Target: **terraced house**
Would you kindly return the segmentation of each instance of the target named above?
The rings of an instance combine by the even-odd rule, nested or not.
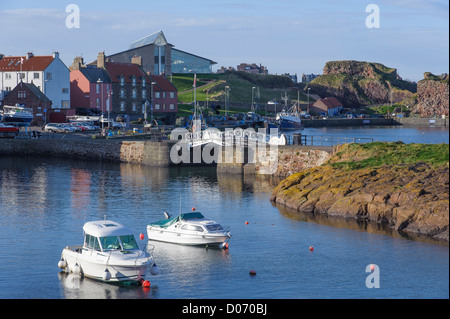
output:
[[[129,115],[131,119],[143,118],[146,112],[148,119],[152,113],[168,120],[176,117],[177,107],[177,90],[164,75],[156,76],[145,73],[142,67],[142,58],[138,56],[132,58],[131,63],[117,62],[110,62],[103,51],[97,55],[97,60],[86,66],[80,66],[78,62],[80,58],[75,58],[74,65],[78,65],[78,71],[75,66],[72,71],[73,75],[72,88],[73,94],[80,94],[79,97],[72,96],[74,107],[97,108],[104,112],[111,106],[110,113],[114,116],[120,114],[125,114]],[[89,81],[95,85],[91,87],[91,91],[98,90],[94,93],[90,93],[89,96],[96,96],[94,100],[85,98],[82,106],[79,101],[83,101],[83,95],[86,96],[86,90],[80,87],[80,83],[84,82],[78,79],[75,72],[95,74],[101,75],[103,71],[105,76],[99,77],[100,81],[95,81],[95,77]],[[103,92],[103,97],[98,97],[97,91]],[[101,84],[105,86],[98,88],[97,84]],[[108,104],[108,108],[103,106]]]
[[[70,105],[70,71],[59,57],[59,53],[55,51],[52,55],[36,56],[30,52],[23,56],[4,56],[0,61],[0,100],[2,100],[20,83],[32,83],[47,97],[52,101],[51,105],[41,111],[47,114],[47,118],[52,119],[52,114],[57,115],[61,114],[70,115],[72,111]]]

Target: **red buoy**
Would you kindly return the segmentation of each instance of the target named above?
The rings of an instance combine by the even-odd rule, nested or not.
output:
[[[370,270],[373,271],[375,270],[375,265],[373,264],[370,265]]]
[[[149,288],[151,284],[150,281],[146,280],[144,282],[143,280],[142,286],[145,288]]]
[[[256,271],[255,270],[251,270],[250,269],[249,274],[252,276],[256,275]]]
[[[310,246],[309,249],[311,251],[315,250],[314,249],[313,246]]]
[[[250,223],[247,221],[245,221],[245,224],[248,225]]]
[[[192,211],[195,211],[195,207],[192,207]]]
[[[142,233],[141,232],[139,236],[140,240],[143,240],[144,238],[144,234]]]

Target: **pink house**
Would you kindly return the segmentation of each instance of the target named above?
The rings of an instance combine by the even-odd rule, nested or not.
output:
[[[112,83],[110,78],[105,69],[90,65],[82,66],[82,60],[77,60],[77,57],[71,67],[70,77],[71,101],[72,108],[78,108],[95,109],[103,112],[107,112],[111,105],[112,91]]]

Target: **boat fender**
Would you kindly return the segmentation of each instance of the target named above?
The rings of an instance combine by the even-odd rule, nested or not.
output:
[[[104,272],[102,277],[104,281],[107,281],[111,279],[111,274],[107,268],[106,268]]]
[[[58,263],[58,267],[61,269],[65,269],[67,267],[67,263],[62,257],[61,259]]]
[[[81,267],[77,264],[79,263],[76,263],[73,268],[73,270],[72,270],[74,274],[79,275],[81,272]]]
[[[150,273],[154,276],[158,275],[159,274],[159,270],[158,266],[154,263],[150,270]]]

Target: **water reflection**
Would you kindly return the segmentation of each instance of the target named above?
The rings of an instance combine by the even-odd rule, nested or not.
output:
[[[84,278],[79,275],[64,273],[66,272],[59,272],[58,275],[64,298],[69,299],[129,299],[158,298],[159,294],[159,289],[157,285],[151,285],[150,288],[144,288],[136,285],[132,285],[108,283],[93,280],[88,278]]]

